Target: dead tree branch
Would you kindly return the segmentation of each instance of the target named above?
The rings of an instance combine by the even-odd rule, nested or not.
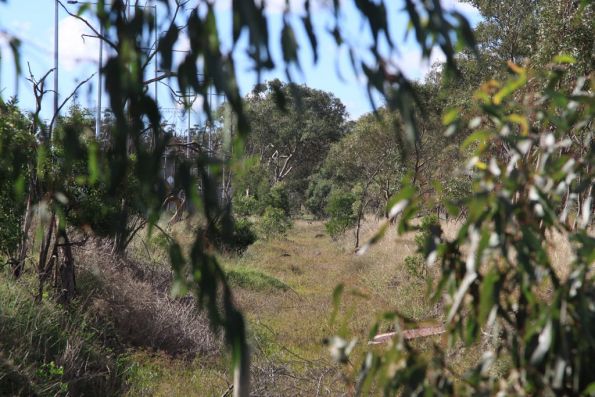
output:
[[[118,50],[117,45],[106,36],[107,35],[102,34],[91,24],[86,19],[79,15],[71,12],[60,0],[58,2],[68,15],[77,19],[81,21],[100,39],[105,42],[117,52]]]
[[[86,79],[80,82],[75,88],[72,92],[60,105],[54,114],[51,120],[49,130],[49,136],[51,136],[54,123],[55,120],[61,110],[70,99],[75,95],[79,88],[85,84],[93,78],[96,74],[96,72],[95,72]]]

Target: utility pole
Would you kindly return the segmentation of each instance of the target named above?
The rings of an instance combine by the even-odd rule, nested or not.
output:
[[[95,132],[96,139],[100,137],[102,116],[101,112],[102,106],[102,75],[101,71],[103,62],[103,45],[104,27],[100,20],[100,25],[99,29],[100,31],[98,39],[99,39],[99,44],[98,77],[97,109]],[[157,59],[157,52],[156,50],[158,37],[157,10],[156,4],[151,6],[138,6],[144,8],[151,7],[154,11],[154,24],[155,50],[156,51],[155,56],[154,72],[155,82],[154,87],[156,104],[158,104],[157,96],[158,90],[158,83],[157,78],[158,74]],[[68,0],[67,4],[98,4],[95,2],[72,0]],[[128,19],[130,17],[130,8],[134,6],[127,1],[126,3]],[[56,0],[56,8],[58,3]],[[57,75],[57,68],[56,70],[56,77]]]
[[[187,131],[186,150],[186,156],[188,160],[190,157],[190,140],[191,142],[190,134],[191,120],[191,116],[192,106],[194,102],[194,99],[190,104],[187,109],[187,119],[188,127]],[[187,93],[187,97],[188,99],[191,95],[190,88],[189,88]]]
[[[98,140],[100,136],[101,122],[102,118],[101,114],[102,102],[102,60],[103,44],[103,40],[104,30],[103,25],[100,21],[100,28],[99,49],[98,74],[98,87],[97,102],[96,125],[95,137]]]
[[[58,93],[59,88],[58,85],[59,70],[58,65],[59,56],[58,51],[59,46],[58,43],[59,34],[58,29],[58,7],[59,3],[58,0],[55,0],[55,9],[54,32],[54,118],[54,125],[50,126],[50,131],[52,131],[55,125],[57,118],[59,94]],[[48,139],[51,143],[51,134]]]

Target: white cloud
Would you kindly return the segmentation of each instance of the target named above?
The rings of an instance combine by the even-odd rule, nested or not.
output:
[[[180,35],[178,39],[175,43],[174,48],[175,51],[190,51],[190,41],[188,37],[185,33],[185,32]],[[177,54],[181,54],[180,58],[184,57],[182,53],[178,52]]]
[[[82,22],[73,17],[67,16],[59,21],[59,36],[58,40],[59,48],[59,56],[60,66],[65,70],[69,72],[75,71],[81,63],[93,63],[97,64],[99,55],[99,40],[94,37],[82,36],[85,35],[94,36],[93,31]],[[53,49],[54,41],[53,31],[50,33],[52,38],[50,43]]]
[[[202,95],[195,95],[188,99],[191,101],[191,106],[192,112],[197,113],[203,112],[202,111],[204,103],[204,99]],[[184,113],[186,110],[186,106],[183,102],[183,99],[179,99],[181,100],[175,102],[175,107],[180,113]]]
[[[394,60],[395,63],[407,78],[417,80],[423,80],[430,71],[433,65],[437,63],[441,63],[445,62],[446,58],[443,52],[439,48],[434,48],[431,53],[429,59],[422,59],[422,54],[420,49],[416,48],[417,49],[411,49],[403,53]]]
[[[469,3],[456,0],[441,0],[441,3],[444,9],[449,10],[455,10],[459,12],[464,15],[468,19],[475,20],[481,17],[479,10]]]
[[[9,35],[4,32],[0,31],[0,50],[1,48],[4,52],[5,47],[8,47],[9,42],[11,38]]]

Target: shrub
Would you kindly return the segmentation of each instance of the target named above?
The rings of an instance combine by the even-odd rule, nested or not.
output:
[[[284,210],[268,206],[259,221],[258,226],[259,235],[265,239],[269,239],[274,236],[284,236],[291,226],[291,221]]]
[[[246,216],[255,215],[260,212],[261,205],[258,200],[254,196],[250,195],[235,195],[232,200],[232,205],[235,215],[240,216]]]
[[[15,102],[4,103],[0,98],[0,250],[8,256],[12,256],[17,248],[22,234],[22,223],[26,207],[26,193],[28,189],[27,182],[34,156],[35,139],[29,130],[29,122],[18,109]]]
[[[424,258],[420,255],[416,254],[414,255],[409,255],[404,258],[404,263],[405,267],[410,275],[419,278],[425,278],[426,264]]]
[[[235,219],[234,225],[234,229],[232,237],[232,241],[230,243],[232,249],[239,253],[245,251],[249,245],[253,244],[256,240],[257,236],[253,229],[254,225],[251,221],[245,218]]]
[[[328,197],[332,190],[332,181],[325,179],[318,179],[312,178],[306,194],[307,198],[305,204],[306,209],[318,218],[322,218],[326,216],[326,205]]]
[[[326,229],[333,239],[344,233],[349,228],[353,226],[357,220],[357,218],[353,210],[354,204],[356,201],[356,197],[353,193],[335,190],[331,194],[326,207],[326,211],[330,217],[329,221],[325,223]]]
[[[213,244],[216,249],[221,252],[234,253],[240,254],[245,251],[247,247],[255,242],[257,238],[253,224],[248,218],[238,218],[228,225],[233,225],[233,229],[229,230],[224,238],[222,234],[210,233],[201,228],[197,228],[197,232],[205,235],[209,242]]]
[[[404,258],[404,265],[410,275],[420,278],[424,278],[427,274],[427,263],[425,259],[426,252],[431,244],[432,233],[432,229],[438,225],[439,225],[439,221],[438,216],[431,214],[422,218],[419,229],[421,230],[414,236],[414,241],[416,245],[416,252],[414,255],[410,255]]]
[[[421,254],[425,254],[425,250],[428,243],[428,239],[431,237],[433,228],[439,225],[439,221],[438,216],[434,214],[430,214],[423,217],[421,221],[420,230],[416,235],[414,239],[417,248],[417,252]]]
[[[286,216],[289,216],[290,212],[290,203],[286,185],[283,183],[277,183],[272,187],[268,193],[264,198],[263,203],[263,208],[271,207],[283,210]]]

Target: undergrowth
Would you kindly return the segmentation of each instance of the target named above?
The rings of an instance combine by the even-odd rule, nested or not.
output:
[[[0,395],[47,395],[51,396],[70,395],[102,396],[119,394],[123,389],[124,383],[122,378],[123,368],[117,363],[117,355],[101,341],[101,331],[91,325],[83,308],[76,304],[66,308],[49,300],[37,304],[24,286],[9,279],[5,273],[0,278],[0,367]]]

